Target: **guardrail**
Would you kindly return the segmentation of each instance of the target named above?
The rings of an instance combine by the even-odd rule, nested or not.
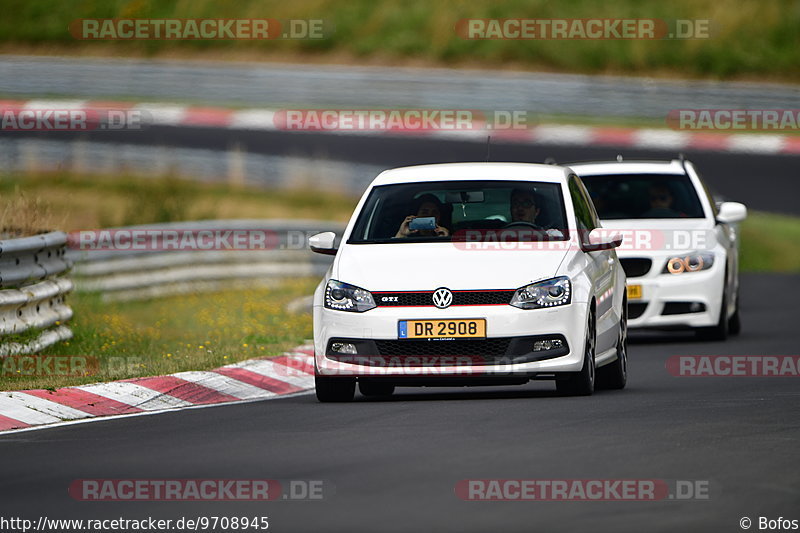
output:
[[[752,109],[792,109],[800,106],[797,88],[789,85],[761,83],[676,80],[635,77],[576,75],[533,72],[495,72],[425,68],[337,66],[127,59],[79,58],[6,55],[0,61],[0,90],[3,94],[47,97],[53,93],[52,80],[58,80],[60,94],[81,98],[128,98],[183,101],[190,95],[194,101],[242,106],[324,108],[401,108],[519,110],[568,115],[664,118],[671,109],[689,108]]]
[[[223,181],[251,186],[283,189],[302,188],[356,195],[360,195],[376,175],[388,167],[383,165],[317,157],[266,154],[237,149],[236,146],[208,148],[163,146],[156,136],[152,140],[153,144],[132,144],[113,140],[95,141],[80,135],[67,139],[27,137],[20,132],[20,136],[0,135],[0,168],[10,173],[39,173],[67,171],[79,175],[112,175],[116,174],[159,177],[169,174],[196,181]]]
[[[76,263],[73,273],[77,291],[100,292],[104,301],[122,301],[235,288],[251,288],[274,285],[276,281],[290,277],[321,276],[331,263],[332,258],[309,252],[306,240],[308,235],[324,231],[342,232],[344,225],[337,223],[301,220],[218,220],[142,225],[116,229],[131,232],[189,231],[194,232],[219,230],[267,232],[270,236],[268,249],[226,250],[143,250],[121,249],[79,250],[79,235],[73,235],[75,244],[71,248],[67,256]]]
[[[0,356],[33,353],[57,342],[71,338],[72,332],[65,324],[72,316],[72,311],[65,301],[66,295],[73,290],[73,283],[65,277],[71,266],[71,261],[66,255],[67,234],[61,232],[52,232],[39,235],[21,238],[0,240],[0,335],[5,336],[0,342]]]
[[[72,337],[72,332],[66,324],[74,315],[65,298],[70,291],[99,292],[105,301],[124,301],[235,288],[248,289],[273,285],[280,280],[292,277],[321,276],[330,265],[332,257],[311,253],[307,246],[307,235],[325,231],[342,232],[343,224],[321,221],[260,219],[256,220],[217,220],[141,225],[106,230],[133,233],[137,230],[148,232],[199,232],[212,230],[262,232],[269,235],[267,249],[185,250],[81,249],[80,232],[68,235],[62,232],[54,232],[30,237],[0,241],[0,357],[37,352],[56,343]],[[70,279],[65,277],[72,267]]]

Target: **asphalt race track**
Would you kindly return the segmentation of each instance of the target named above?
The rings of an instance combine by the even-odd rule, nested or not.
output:
[[[673,378],[664,367],[671,355],[797,355],[799,339],[796,314],[800,276],[748,275],[742,277],[742,335],[724,343],[702,343],[685,334],[638,333],[631,340],[629,387],[623,391],[601,391],[590,397],[558,398],[550,381],[515,387],[458,389],[402,389],[388,401],[371,401],[359,396],[352,404],[318,404],[310,394],[285,399],[96,422],[0,436],[3,473],[0,494],[4,516],[64,518],[132,518],[224,515],[269,516],[270,531],[740,531],[739,520],[746,515],[757,524],[758,516],[800,518],[800,450],[800,393],[797,378]],[[325,480],[324,501],[281,501],[261,503],[78,502],[66,492],[72,480],[91,478],[213,478]],[[458,499],[453,491],[459,479],[645,479],[707,481],[710,499],[640,502],[469,502]]]

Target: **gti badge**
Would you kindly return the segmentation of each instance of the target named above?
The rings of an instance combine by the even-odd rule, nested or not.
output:
[[[432,298],[434,305],[438,308],[443,309],[448,307],[452,304],[453,296],[450,290],[446,288],[440,288],[433,292]]]

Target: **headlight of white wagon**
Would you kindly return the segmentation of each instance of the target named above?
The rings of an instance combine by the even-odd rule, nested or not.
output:
[[[527,285],[517,290],[509,303],[513,306],[523,309],[531,309],[546,308],[569,304],[571,300],[571,284],[569,278],[563,276]]]
[[[329,280],[326,287],[324,306],[329,309],[357,312],[363,312],[377,307],[370,292],[355,286],[334,280]]]
[[[713,266],[714,260],[714,254],[710,252],[692,252],[687,254],[673,257],[668,260],[661,274],[680,274],[686,272],[695,272],[709,269]]]

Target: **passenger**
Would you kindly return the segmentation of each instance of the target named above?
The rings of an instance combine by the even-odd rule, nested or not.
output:
[[[450,236],[450,231],[444,225],[443,218],[446,213],[445,205],[440,202],[437,197],[431,194],[426,194],[417,199],[417,204],[416,215],[410,215],[405,218],[401,224],[395,236],[397,238],[404,238],[420,236],[424,237],[443,236]],[[435,217],[436,221],[436,228],[432,230],[413,230],[409,229],[409,223],[417,217]]]

